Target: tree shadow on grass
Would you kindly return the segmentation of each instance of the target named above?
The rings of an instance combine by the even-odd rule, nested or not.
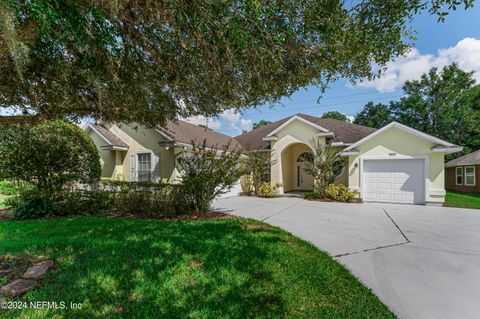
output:
[[[23,227],[21,236],[15,228],[23,223],[12,223],[11,233],[16,235],[0,245],[1,250],[48,254],[56,260],[56,266],[40,288],[25,295],[21,300],[43,300],[81,303],[83,307],[78,310],[28,310],[8,312],[7,316],[17,317],[46,318],[56,315],[74,318],[177,318],[191,317],[214,318],[281,317],[285,310],[281,289],[275,285],[273,273],[267,262],[273,244],[283,240],[277,231],[249,231],[241,228],[247,221],[239,219],[212,221],[182,222],[166,222],[100,218],[74,218],[62,220],[35,222]]]

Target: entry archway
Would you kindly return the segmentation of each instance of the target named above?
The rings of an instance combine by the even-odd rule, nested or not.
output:
[[[292,191],[309,191],[313,190],[313,177],[304,171],[307,166],[307,163],[313,161],[313,151],[309,145],[302,143],[292,143],[283,149],[281,156],[282,173],[283,181],[283,188],[285,192]]]

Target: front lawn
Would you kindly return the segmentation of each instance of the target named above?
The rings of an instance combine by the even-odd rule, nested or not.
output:
[[[447,191],[447,193],[445,201],[445,206],[453,207],[466,208],[480,209],[480,194],[476,194],[460,193],[452,191]]]
[[[75,218],[21,222],[0,222],[0,253],[25,253],[50,256],[57,263],[40,287],[22,296],[20,300],[70,302],[83,304],[81,310],[10,310],[2,315],[7,318],[51,318],[55,316],[70,318],[264,318],[395,318],[386,306],[343,267],[323,252],[283,231],[251,220],[235,219],[169,222],[97,217],[75,217]]]

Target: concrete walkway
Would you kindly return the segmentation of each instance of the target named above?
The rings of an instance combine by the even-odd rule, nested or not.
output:
[[[249,197],[232,197],[218,200],[214,203],[215,207],[240,216],[260,220],[282,228],[326,251],[349,269],[378,295],[380,299],[401,318],[480,318],[480,210],[385,204],[349,204],[314,202],[292,197],[265,199]]]

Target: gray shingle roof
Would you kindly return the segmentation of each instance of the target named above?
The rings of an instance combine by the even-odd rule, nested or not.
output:
[[[240,143],[231,137],[215,131],[180,120],[176,121],[168,121],[165,127],[158,127],[161,131],[170,137],[175,141],[187,144],[195,143],[197,145],[202,145],[205,140],[205,142],[207,147],[214,148],[223,148],[227,146],[229,150],[241,150],[242,148]]]
[[[473,152],[463,156],[450,161],[445,164],[446,167],[451,167],[467,165],[480,165],[480,150]]]
[[[107,140],[110,145],[108,146],[113,146],[117,147],[128,148],[128,145],[124,142],[116,135],[112,132],[99,124],[89,123],[90,126],[96,131],[105,139]]]
[[[336,135],[332,142],[354,143],[374,132],[376,129],[368,127],[333,119],[324,119],[300,113],[296,115],[319,126],[331,131]],[[263,138],[294,116],[294,115],[291,116],[251,131],[235,137],[235,138],[244,148],[257,149],[264,149],[270,146],[270,141],[263,141]]]

